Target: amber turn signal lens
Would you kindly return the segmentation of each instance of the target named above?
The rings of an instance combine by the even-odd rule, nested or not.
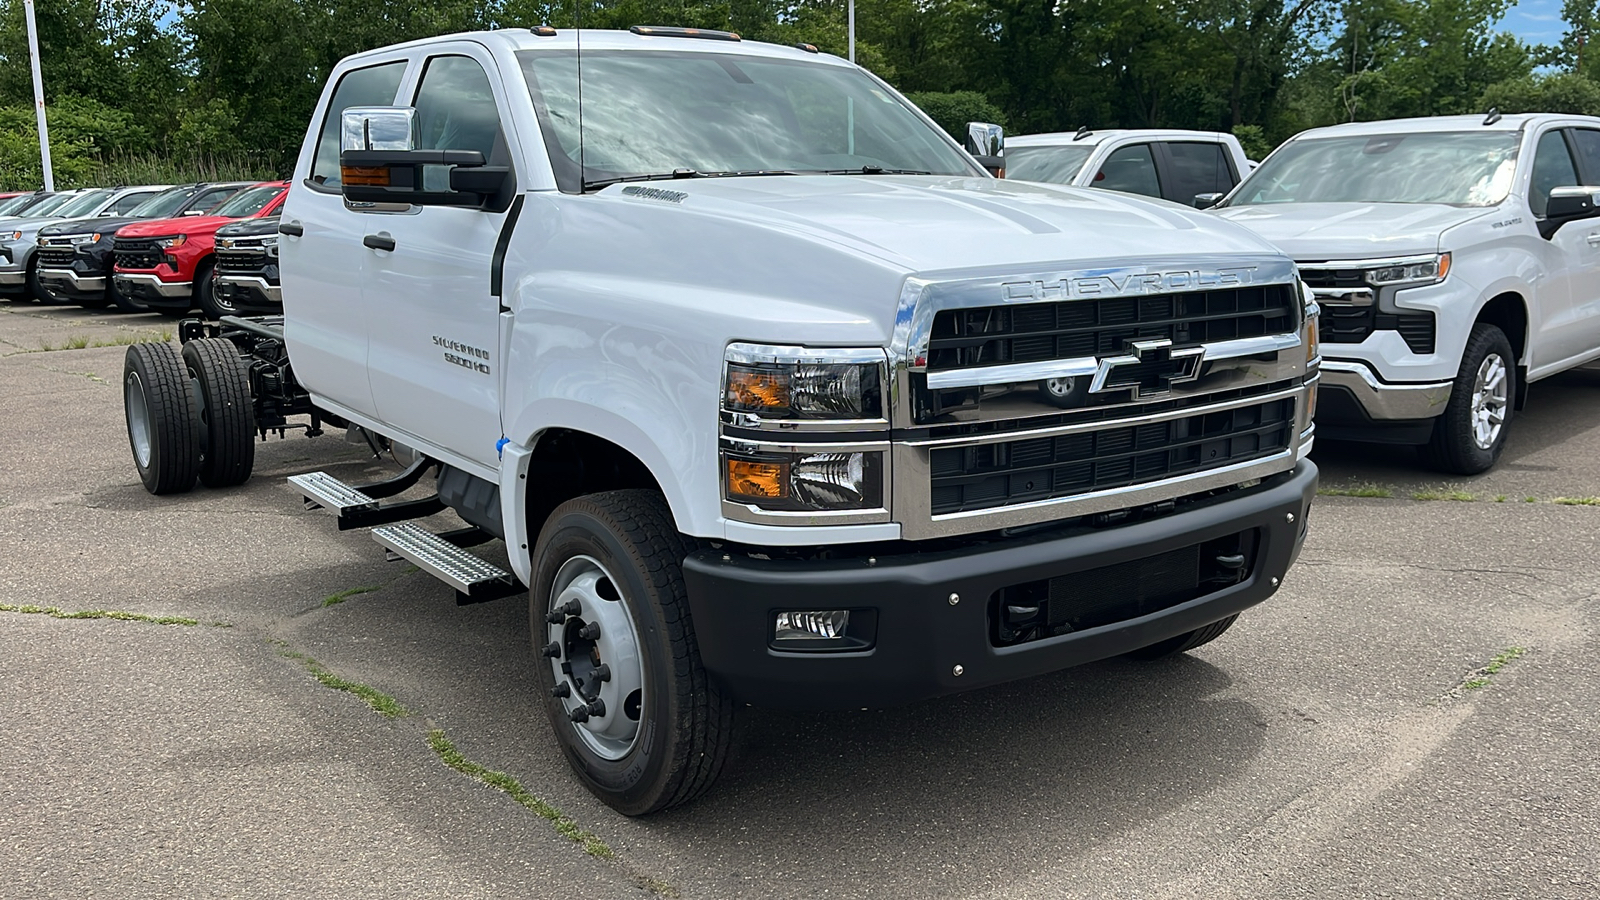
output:
[[[729,458],[726,462],[728,491],[730,495],[766,499],[780,499],[787,497],[788,473],[788,463],[761,462]]]
[[[389,167],[365,167],[341,166],[341,177],[344,184],[351,185],[380,186],[389,186],[391,182]]]
[[[733,408],[746,410],[783,409],[788,407],[790,402],[790,388],[788,374],[774,371],[745,369],[730,367],[727,388],[728,405]]]

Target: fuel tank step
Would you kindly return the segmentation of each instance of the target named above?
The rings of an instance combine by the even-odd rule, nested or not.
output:
[[[456,590],[458,604],[484,602],[520,593],[522,589],[511,574],[481,559],[442,537],[411,522],[375,527],[371,532],[373,539],[387,550],[391,559],[405,559]]]
[[[317,471],[288,477],[288,481],[302,494],[307,510],[322,509],[343,517],[349,511],[365,510],[375,510],[379,505],[376,499],[322,471]]]

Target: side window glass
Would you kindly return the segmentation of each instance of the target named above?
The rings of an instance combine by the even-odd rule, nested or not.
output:
[[[1560,129],[1555,129],[1543,134],[1538,141],[1532,166],[1529,199],[1531,209],[1536,216],[1543,217],[1546,212],[1550,191],[1556,187],[1576,185],[1578,181],[1572,157]]]
[[[157,192],[133,192],[125,195],[112,204],[103,214],[108,215],[118,215],[127,213],[151,198]]]
[[[494,159],[501,133],[499,116],[488,77],[479,63],[471,58],[458,56],[441,56],[428,60],[414,103],[416,111],[417,150],[475,150],[483,154],[486,161]]]
[[[1110,154],[1095,177],[1093,187],[1146,195],[1159,198],[1162,194],[1149,144],[1138,144],[1121,148]]]
[[[187,206],[185,210],[196,210],[209,211],[233,194],[238,192],[241,188],[235,187],[214,188],[203,192],[192,202]]]
[[[312,166],[311,181],[317,184],[337,188],[340,184],[339,152],[340,148],[340,124],[343,111],[351,106],[393,106],[407,61],[397,61],[351,71],[342,76],[333,93],[322,126]]]
[[[1572,130],[1583,172],[1584,184],[1594,184],[1600,181],[1600,130],[1583,128]]]
[[[1192,203],[1195,195],[1205,193],[1226,193],[1236,184],[1221,144],[1206,142],[1169,142],[1166,146],[1171,163],[1166,194],[1167,199],[1187,205]]]

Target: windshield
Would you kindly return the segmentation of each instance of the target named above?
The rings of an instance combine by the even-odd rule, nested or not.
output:
[[[0,216],[8,216],[15,215],[37,200],[37,195],[31,194],[26,194],[0,201]]]
[[[127,214],[137,219],[169,219],[183,207],[199,188],[196,184],[161,192],[135,207]]]
[[[210,211],[210,215],[233,218],[243,218],[259,212],[287,188],[281,185],[263,185],[241,191]]]
[[[1228,205],[1237,206],[1292,202],[1434,203],[1461,206],[1488,206],[1501,202],[1510,190],[1521,135],[1506,131],[1481,132],[1398,134],[1329,138],[1295,141],[1286,145],[1250,174]]]
[[[35,205],[26,208],[21,214],[30,217],[40,217],[54,215],[56,211],[74,200],[78,195],[74,193],[59,193],[44,199]]]
[[[1047,146],[1008,147],[1004,150],[1005,174],[1007,179],[1063,184],[1071,184],[1094,149],[1094,145],[1079,144],[1070,146]]]
[[[69,202],[58,208],[53,214],[65,218],[71,218],[92,215],[113,193],[109,190],[95,190],[76,196]]]
[[[864,167],[942,175],[978,176],[976,165],[916,113],[860,70],[811,62],[703,52],[590,51],[583,54],[582,182],[587,186],[620,178],[669,177],[678,169],[704,174],[782,170],[788,172],[861,171]],[[578,191],[580,150],[575,55],[565,51],[525,51],[517,53],[563,190]]]

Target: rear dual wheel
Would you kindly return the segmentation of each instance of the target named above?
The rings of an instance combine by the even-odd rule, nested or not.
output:
[[[154,495],[189,492],[197,478],[208,487],[236,486],[249,478],[253,465],[255,427],[247,371],[233,343],[222,339],[201,339],[185,343],[181,352],[168,343],[146,343],[131,345],[126,353],[123,381],[127,428],[135,464],[145,488]]]

